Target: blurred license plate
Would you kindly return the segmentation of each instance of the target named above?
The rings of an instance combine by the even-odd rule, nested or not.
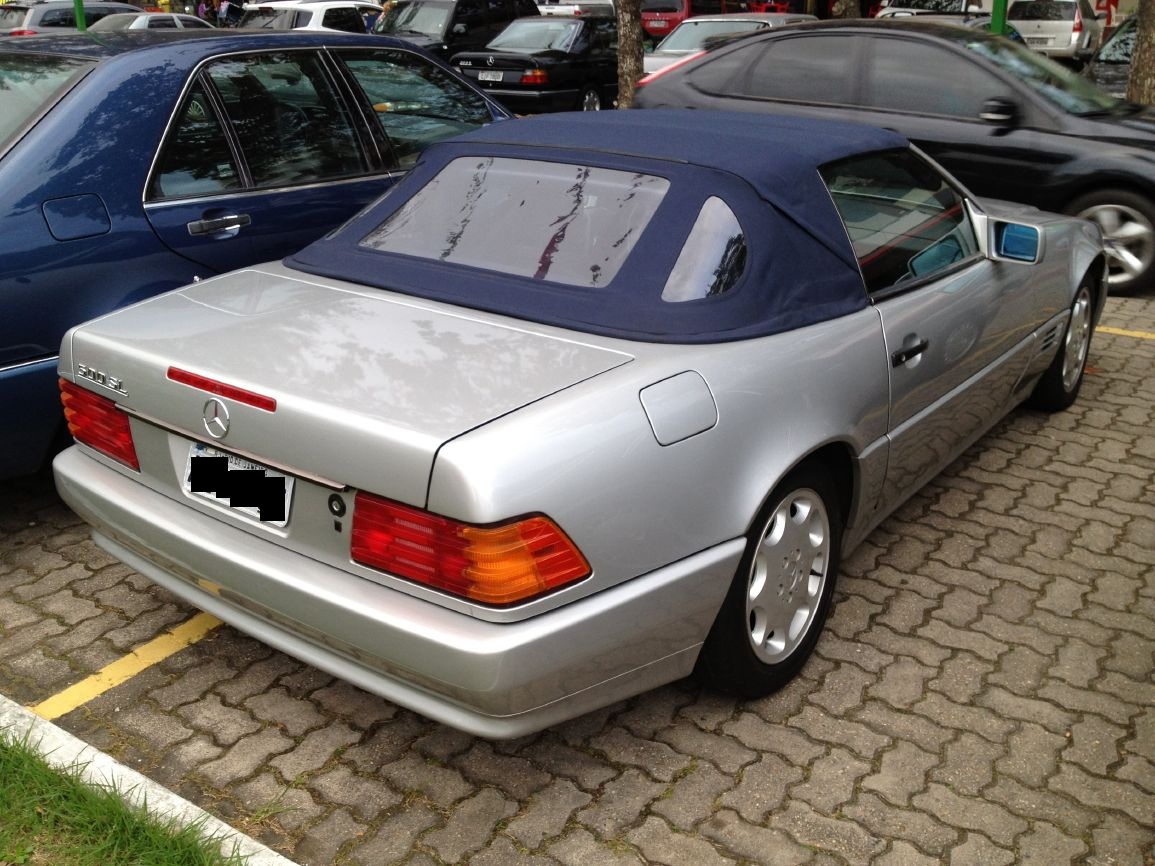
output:
[[[503,80],[503,73],[499,71],[493,71],[483,70],[478,72],[478,77],[480,81],[493,82],[499,82]]]
[[[668,27],[668,21],[657,19],[659,20],[652,20],[649,25],[654,29],[663,29]]]
[[[1044,46],[1050,44],[1052,40],[1048,37],[1026,37],[1026,41],[1028,45],[1040,45]]]
[[[191,447],[185,475],[186,489],[193,494],[213,501],[273,526],[284,527],[287,521],[295,479],[257,463],[195,442]]]

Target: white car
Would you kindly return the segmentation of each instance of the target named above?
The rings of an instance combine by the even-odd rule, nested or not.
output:
[[[799,13],[725,13],[727,14],[697,16],[684,20],[658,44],[653,52],[646,54],[643,59],[644,72],[648,74],[663,68],[681,59],[702,51],[715,42],[748,33],[816,19],[814,15]]]
[[[239,27],[243,29],[276,30],[324,30],[359,33],[368,32],[373,23],[383,10],[383,6],[369,2],[350,2],[346,0],[275,0],[265,3],[246,3]]]
[[[120,30],[195,29],[211,29],[213,25],[193,15],[152,12],[142,12],[138,13],[119,13],[107,16],[92,24],[87,29],[95,31]]]

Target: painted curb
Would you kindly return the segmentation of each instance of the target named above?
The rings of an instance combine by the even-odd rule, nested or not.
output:
[[[159,818],[173,820],[183,827],[199,822],[203,838],[218,841],[226,854],[234,852],[245,858],[246,866],[298,866],[293,862],[213,816],[148,778],[5,697],[0,694],[0,728],[16,739],[24,739],[37,750],[48,763],[56,767],[75,767],[84,782],[116,791],[126,802]]]

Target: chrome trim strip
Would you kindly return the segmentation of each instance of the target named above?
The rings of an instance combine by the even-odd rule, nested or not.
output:
[[[0,366],[0,374],[27,367],[40,365],[50,361],[56,364],[59,364],[59,355],[54,355],[41,357],[33,360],[20,362],[7,366]]]
[[[268,187],[232,190],[225,193],[215,192],[210,194],[143,202],[143,206],[146,212],[171,206],[182,206],[201,201],[211,200],[215,207],[225,207],[223,203],[232,200],[285,192],[324,187],[329,188],[341,185],[377,180],[386,181],[389,177],[404,173],[395,169],[387,169],[379,172],[362,174],[351,177],[331,179],[279,187]]]

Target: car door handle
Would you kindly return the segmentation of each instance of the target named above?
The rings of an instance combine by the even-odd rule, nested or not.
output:
[[[929,343],[928,339],[922,339],[915,344],[895,352],[892,355],[892,366],[897,367],[901,366],[922,353],[928,347]]]
[[[230,229],[245,227],[251,224],[251,217],[247,214],[233,214],[215,218],[190,221],[187,226],[190,235],[195,236],[210,234]]]

